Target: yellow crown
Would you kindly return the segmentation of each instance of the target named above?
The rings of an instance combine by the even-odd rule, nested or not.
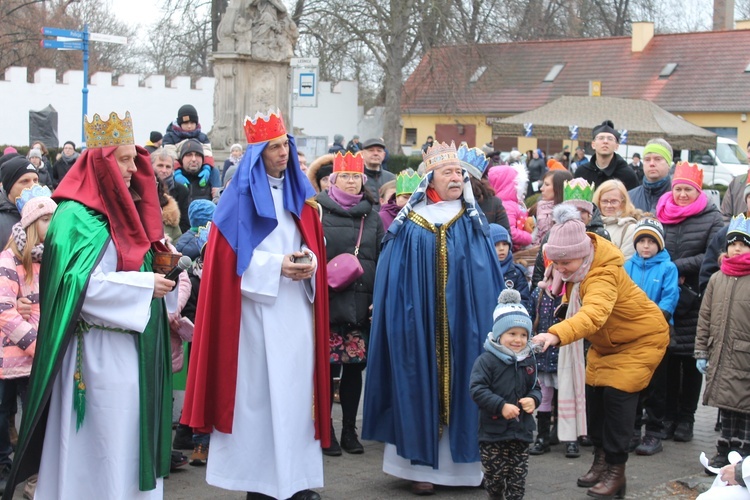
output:
[[[98,148],[110,146],[131,145],[135,144],[132,121],[130,113],[126,111],[124,119],[120,119],[115,112],[110,113],[109,120],[103,121],[98,114],[94,114],[90,123],[87,116],[84,120],[84,131],[86,146],[89,148]]]
[[[423,160],[425,164],[427,172],[448,164],[456,165],[460,165],[456,147],[453,140],[449,146],[446,142],[440,143],[435,142],[433,146],[428,148],[423,154]]]

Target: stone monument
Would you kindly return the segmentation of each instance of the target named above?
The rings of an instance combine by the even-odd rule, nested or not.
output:
[[[231,0],[218,28],[218,49],[213,55],[215,82],[214,107],[214,125],[210,135],[212,146],[218,150],[228,150],[233,143],[246,144],[243,126],[244,116],[279,108],[288,122],[291,76],[290,63],[299,34],[297,28],[281,0]]]

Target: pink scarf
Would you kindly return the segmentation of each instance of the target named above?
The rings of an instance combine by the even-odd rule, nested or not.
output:
[[[661,196],[657,204],[656,213],[657,219],[663,224],[678,224],[682,222],[686,219],[703,211],[707,205],[708,201],[706,194],[702,191],[696,200],[686,206],[678,206],[674,201],[673,193],[669,191]]]
[[[349,210],[361,202],[363,195],[362,191],[358,194],[354,195],[349,194],[332,184],[329,188],[328,194],[330,198],[345,210]]]
[[[536,234],[534,238],[534,244],[536,245],[541,243],[544,237],[549,231],[553,225],[552,212],[555,205],[554,200],[547,200],[549,201],[542,200],[537,203],[536,210]]]
[[[738,277],[745,276],[750,274],[750,252],[732,257],[725,256],[722,261],[720,268],[722,272],[728,276]]]

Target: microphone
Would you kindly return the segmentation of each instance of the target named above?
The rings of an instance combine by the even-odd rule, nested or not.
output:
[[[179,260],[176,266],[168,272],[165,276],[165,278],[172,281],[176,281],[181,272],[188,269],[192,265],[192,260],[186,256],[182,256]]]

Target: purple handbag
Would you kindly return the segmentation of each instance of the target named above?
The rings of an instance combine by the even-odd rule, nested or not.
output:
[[[327,265],[328,283],[329,287],[335,291],[340,291],[345,289],[365,273],[357,257],[359,250],[364,224],[365,216],[363,216],[361,222],[358,236],[354,252],[354,254],[344,253],[338,255],[330,260]]]

